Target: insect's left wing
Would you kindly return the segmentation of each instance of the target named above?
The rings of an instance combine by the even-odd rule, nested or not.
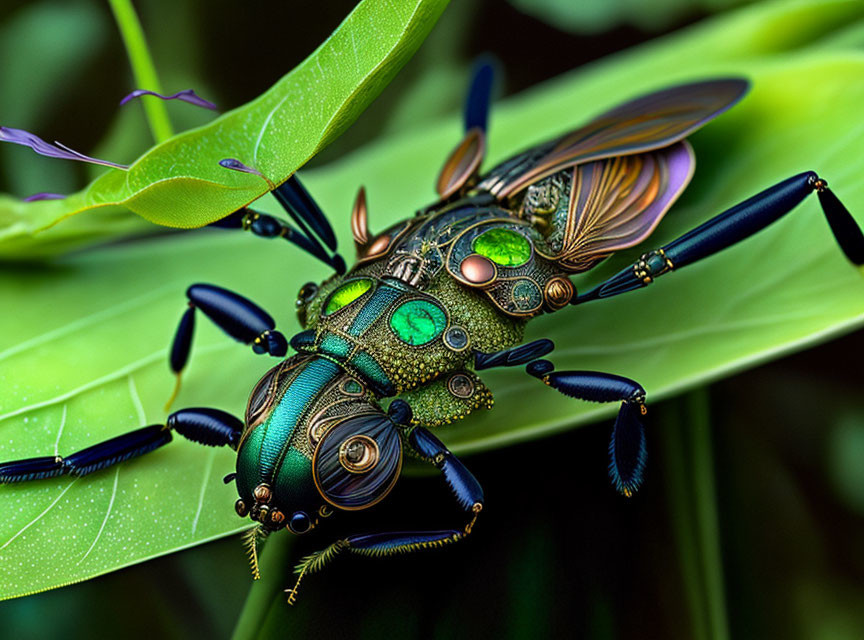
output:
[[[741,98],[748,88],[748,82],[740,78],[727,78],[676,86],[635,99],[602,114],[584,126],[549,142],[536,146],[501,163],[481,177],[476,189],[489,192],[500,199],[512,197],[541,180],[564,169],[595,160],[641,153],[670,146],[680,141],[729,108]]]

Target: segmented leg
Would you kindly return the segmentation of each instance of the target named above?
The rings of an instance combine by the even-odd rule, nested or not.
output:
[[[166,406],[167,411],[179,391],[181,375],[189,359],[195,323],[195,310],[200,309],[204,314],[227,334],[240,342],[251,345],[256,354],[267,354],[277,357],[283,357],[287,352],[288,342],[282,333],[275,330],[275,321],[268,313],[251,301],[231,291],[213,285],[203,284],[195,284],[188,288],[186,294],[189,301],[189,307],[181,318],[172,344],[169,362],[171,369],[177,377],[177,384]]]
[[[471,83],[464,110],[464,122],[465,134],[462,140],[451,153],[441,170],[436,185],[436,190],[443,201],[458,195],[463,195],[476,181],[479,169],[485,155],[486,132],[493,79],[493,69],[490,64],[483,62],[475,66]]]
[[[243,428],[243,422],[228,413],[216,409],[202,408],[191,408],[178,411],[170,415],[165,425],[150,425],[91,446],[67,456],[45,456],[0,463],[0,484],[14,483],[66,475],[80,477],[150,452],[172,441],[172,430],[191,441],[208,446],[236,446]]]
[[[281,185],[273,189],[272,193],[299,228],[298,230],[270,215],[244,208],[210,225],[221,228],[249,230],[258,237],[269,238],[281,237],[332,267],[341,275],[347,270],[344,260],[336,251],[337,247],[336,238],[332,228],[323,212],[295,175]],[[333,251],[332,257],[328,252],[327,248]]]
[[[646,253],[635,263],[588,292],[575,298],[571,304],[578,304],[592,300],[610,297],[646,286],[659,276],[707,257],[734,245],[756,233],[790,212],[812,191],[817,191],[821,207],[839,247],[850,261],[859,267],[864,265],[864,235],[850,213],[828,187],[826,182],[811,171],[794,176],[767,189],[722,213],[659,249]]]
[[[630,497],[641,485],[647,455],[645,434],[642,418],[647,412],[645,406],[645,391],[637,382],[617,375],[586,371],[569,371],[555,372],[552,363],[546,360],[537,360],[526,367],[527,372],[551,387],[570,397],[595,402],[622,402],[613,430],[609,446],[609,472],[613,485],[621,494]]]
[[[550,353],[554,348],[554,342],[548,339],[540,339],[528,343],[489,354],[479,352],[475,352],[475,370],[481,370],[496,367],[507,367],[525,364]]]
[[[474,66],[471,83],[464,107],[463,121],[465,132],[475,128],[485,132],[488,126],[488,119],[491,103],[491,97],[494,80],[494,69],[488,61],[481,60]]]
[[[439,547],[460,541],[469,535],[483,506],[483,492],[478,482],[466,467],[434,436],[427,430],[421,427],[414,427],[407,431],[406,441],[418,456],[428,461],[441,470],[458,503],[472,518],[462,530],[453,529],[432,531],[386,532],[351,536],[337,541],[324,549],[302,559],[295,568],[297,578],[294,586],[286,591],[289,605],[294,603],[301,580],[307,574],[319,571],[338,555],[343,552],[376,557],[398,554]],[[396,400],[391,405],[389,412],[392,419],[398,424],[408,426],[411,420],[411,409],[404,401]]]

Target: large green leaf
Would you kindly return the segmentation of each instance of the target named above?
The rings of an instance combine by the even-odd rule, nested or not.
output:
[[[62,200],[31,203],[22,208],[31,231],[91,209],[119,204],[151,221],[168,226],[184,228],[198,227],[219,219],[267,193],[269,184],[259,176],[227,170],[218,161],[233,157],[279,184],[347,128],[378,94],[421,43],[446,5],[448,0],[415,0],[392,3],[384,0],[362,0],[335,32],[313,54],[254,101],[227,113],[208,125],[177,135],[144,154],[126,171],[113,168],[92,182],[87,188]]]
[[[326,270],[282,244],[211,230],[170,236],[71,256],[56,265],[0,270],[0,299],[16,301],[0,320],[0,423],[0,459],[51,454],[57,443],[61,453],[165,416],[162,407],[173,383],[166,366],[167,346],[184,306],[183,288],[193,281],[209,281],[241,291],[271,310],[287,334],[296,329],[291,310],[295,291],[304,280],[326,277]],[[828,179],[853,212],[864,212],[861,106],[864,102],[864,55],[857,49],[864,40],[864,6],[855,2],[781,4],[754,8],[719,19],[573,74],[499,105],[491,123],[492,161],[565,129],[634,94],[676,81],[722,74],[744,74],[754,81],[751,96],[692,138],[700,164],[693,184],[649,243],[656,246],[728,206],[789,175],[812,168]],[[529,326],[529,338],[551,336],[560,347],[552,356],[559,368],[599,369],[630,376],[645,384],[650,401],[860,326],[864,317],[864,282],[837,250],[815,201],[808,201],[786,220],[728,252],[665,278],[647,289],[539,319]],[[0,594],[10,597],[80,580],[231,532],[244,525],[232,511],[233,487],[221,485],[221,476],[232,469],[231,451],[203,450],[188,442],[178,442],[145,457],[79,480],[62,479],[0,489]],[[403,136],[388,139],[303,178],[333,219],[343,246],[350,246],[348,215],[358,182],[366,183],[372,227],[381,228],[428,202],[439,164],[460,135],[456,117]],[[439,432],[457,453],[534,438],[606,416],[615,409],[575,402],[553,392],[517,369],[484,375],[497,398],[497,408]],[[179,406],[212,405],[239,414],[256,379],[272,362],[257,358],[202,321]],[[842,47],[832,37],[843,27]],[[597,272],[610,272],[629,256]]]
[[[622,25],[634,26],[642,30],[656,33],[701,13],[716,13],[721,10],[753,0],[655,0],[649,3],[638,0],[583,0],[577,3],[570,0],[508,0],[514,7],[547,23],[558,29],[567,30],[577,33],[595,34]]]

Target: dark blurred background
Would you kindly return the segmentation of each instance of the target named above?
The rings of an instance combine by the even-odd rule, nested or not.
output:
[[[380,560],[341,558],[324,574],[306,579],[296,608],[285,606],[280,588],[292,585],[292,561],[324,544],[322,539],[272,540],[264,554],[265,579],[253,587],[239,540],[226,539],[56,591],[0,603],[0,633],[7,638],[229,638],[239,619],[261,637],[464,638],[584,637],[589,638],[863,638],[864,632],[864,409],[860,401],[864,336],[859,332],[652,407],[649,441],[650,461],[644,489],[631,501],[617,497],[605,478],[609,424],[594,425],[548,439],[469,457],[467,463],[484,485],[488,502],[474,534],[467,542],[444,551]],[[408,128],[460,108],[465,68],[480,53],[492,53],[506,72],[501,94],[512,94],[578,66],[700,20],[739,3],[725,1],[591,2],[543,1],[454,1],[419,52],[353,128],[312,162],[320,165],[387,132]],[[165,87],[192,87],[222,106],[233,108],[257,96],[323,41],[355,4],[351,1],[258,3],[149,0],[136,3]],[[20,69],[11,59],[27,48],[29,30],[55,29],[58,50],[41,54],[65,61],[23,107],[15,92],[20,83],[41,82],[25,69],[0,76],[0,116],[78,149],[92,150],[96,143],[143,149],[149,144],[142,126],[121,141],[117,99],[130,89],[127,59],[106,4],[97,1],[31,2],[5,0],[0,8],[0,68]],[[448,526],[461,520],[439,477],[408,477],[385,504],[350,521],[352,530]],[[35,165],[10,166],[0,149],[0,190],[23,196],[55,183],[59,192],[81,186],[87,169],[64,163],[38,163],[39,171],[57,172],[50,180],[32,178]],[[205,121],[195,110],[176,110],[178,129]],[[697,525],[716,516],[716,527],[696,531]],[[695,424],[707,413],[712,424]]]

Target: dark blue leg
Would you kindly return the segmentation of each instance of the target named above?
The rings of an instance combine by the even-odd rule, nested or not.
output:
[[[475,180],[485,155],[486,133],[493,77],[493,69],[490,64],[483,62],[476,65],[464,110],[464,120],[465,134],[462,140],[451,153],[441,170],[436,185],[436,190],[443,201],[466,193]]]
[[[475,352],[475,370],[481,370],[496,367],[513,366],[525,364],[550,353],[554,348],[554,343],[548,339],[541,339],[515,347],[490,354]]]
[[[337,242],[332,227],[320,208],[294,174],[281,185],[273,189],[272,193],[299,228],[299,232],[274,217],[247,209],[242,209],[213,224],[218,227],[250,230],[259,237],[283,237],[334,268],[340,274],[345,273],[345,262],[337,252]],[[328,255],[324,245],[334,252],[332,256]]]
[[[273,216],[250,209],[246,208],[237,211],[222,219],[207,226],[219,228],[250,231],[256,236],[264,238],[283,238],[324,263],[334,268],[340,275],[346,271],[346,265],[340,255],[334,253],[331,257],[315,236],[308,236]]]
[[[609,447],[610,460],[609,467],[610,477],[616,489],[629,498],[641,485],[646,459],[646,441],[642,419],[647,412],[645,406],[645,392],[641,385],[630,379],[610,374],[586,371],[571,371],[555,372],[551,361],[537,360],[526,367],[527,372],[551,387],[570,397],[595,402],[622,402],[614,427]]]
[[[274,190],[273,194],[286,211],[310,239],[319,238],[335,253],[337,247],[336,238],[332,228],[323,212],[308,192],[303,186],[295,174]]]
[[[481,487],[469,470],[434,436],[423,427],[413,427],[408,436],[408,442],[414,451],[441,470],[460,506],[467,511],[478,511],[482,509],[483,499],[483,492]]]
[[[288,343],[284,335],[275,330],[275,321],[268,313],[249,300],[229,290],[206,284],[196,284],[189,287],[186,293],[189,300],[189,307],[181,318],[172,344],[169,361],[171,369],[177,377],[177,385],[166,407],[170,407],[179,390],[180,376],[189,359],[195,322],[195,310],[199,309],[228,335],[245,344],[251,344],[255,354],[267,354],[277,357],[283,357],[287,352]]]
[[[749,237],[788,213],[810,193],[816,189],[822,208],[836,241],[848,259],[855,265],[864,265],[864,235],[850,213],[827,187],[827,183],[812,172],[805,172],[784,181],[731,208],[661,248],[645,254],[634,264],[588,292],[574,299],[573,304],[609,297],[646,286],[659,276],[671,270],[680,268],[721,251]]]
[[[59,456],[47,456],[0,463],[0,484],[6,484],[67,475],[80,477],[152,451],[172,441],[171,429],[193,442],[210,446],[236,446],[243,428],[243,423],[235,417],[220,410],[203,408],[192,408],[172,413],[165,425],[150,425],[91,446],[65,457]]]
[[[475,66],[471,83],[464,110],[464,128],[466,132],[476,127],[484,132],[487,130],[489,113],[491,101],[491,95],[494,79],[494,69],[488,61],[481,60]]]
[[[320,571],[334,556],[346,551],[354,554],[378,557],[435,548],[460,541],[469,535],[483,506],[483,491],[476,479],[452,453],[435,437],[423,427],[413,427],[408,433],[407,442],[418,455],[441,469],[460,506],[472,516],[468,524],[461,530],[449,530],[402,532],[386,532],[351,536],[337,541],[326,548],[304,558],[294,569],[298,576],[293,588],[286,590],[289,605],[294,603],[300,582],[305,574]],[[405,426],[411,422],[411,408],[402,400],[394,400],[388,412],[395,423]]]

